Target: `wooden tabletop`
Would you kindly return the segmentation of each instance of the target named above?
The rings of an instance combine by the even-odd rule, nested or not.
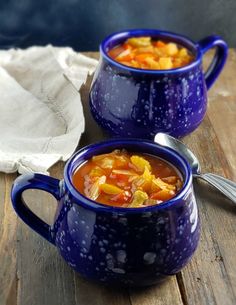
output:
[[[189,264],[178,274],[169,278],[160,286],[156,286],[140,289],[119,289],[109,288],[91,283],[83,279],[68,266],[59,255],[56,248],[34,232],[17,217],[11,205],[10,194],[11,185],[17,174],[1,174],[0,175],[0,305],[112,305],[214,305],[236,305],[236,206],[210,186],[200,181],[195,181],[194,185],[201,218],[202,227],[200,243],[197,251]],[[236,181],[236,50],[230,50],[228,61],[220,77],[209,92],[209,105],[206,117],[200,127],[190,135],[184,138],[184,142],[195,152],[201,163],[203,172],[213,172],[232,179]],[[25,196],[30,207],[48,222],[52,223],[57,202],[49,195],[36,190],[27,192]],[[86,131],[80,142],[79,147],[104,138],[103,134],[91,117],[88,106],[88,92],[91,78],[81,91],[86,120]],[[50,170],[51,175],[58,178],[62,178],[64,165],[61,161]],[[98,53],[86,53],[91,56],[97,58]]]

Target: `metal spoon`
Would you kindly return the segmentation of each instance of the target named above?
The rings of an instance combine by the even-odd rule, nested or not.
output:
[[[188,147],[178,140],[173,137],[163,133],[157,133],[153,141],[159,144],[173,149],[177,151],[184,156],[189,163],[192,169],[193,177],[200,178],[206,181],[210,184],[216,188],[227,197],[236,203],[236,183],[221,176],[212,173],[208,173],[202,174],[199,162],[197,158]]]

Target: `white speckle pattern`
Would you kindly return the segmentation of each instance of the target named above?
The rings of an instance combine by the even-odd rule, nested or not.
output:
[[[122,250],[117,250],[116,253],[116,257],[118,262],[125,263],[127,260],[127,256],[126,251]]]
[[[124,269],[118,268],[112,268],[111,270],[115,273],[121,274],[125,274],[126,273]]]
[[[156,258],[156,254],[152,252],[146,252],[143,257],[144,263],[150,265],[148,264],[152,264],[154,263]]]
[[[101,212],[95,213],[75,205],[71,205],[67,202],[67,210],[62,209],[61,222],[57,227],[56,239],[56,243],[59,248],[62,255],[71,267],[75,269],[85,276],[89,275],[94,278],[107,282],[120,281],[128,283],[134,283],[140,279],[138,272],[135,278],[129,273],[137,262],[144,271],[146,279],[151,269],[153,275],[159,277],[163,272],[167,274],[177,272],[185,265],[195,249],[198,239],[199,234],[198,217],[196,208],[196,204],[190,188],[180,205],[179,213],[172,213],[172,210],[153,212],[148,212],[137,215],[132,215],[133,219],[130,221],[129,215],[115,212],[111,214]],[[147,245],[150,234],[153,234],[149,244]],[[130,238],[132,238],[132,251],[131,246]]]
[[[100,73],[96,74],[90,95],[91,111],[96,121],[103,127],[111,133],[122,136],[133,136],[152,137],[156,132],[161,131],[171,132],[172,134],[183,135],[188,133],[199,125],[205,114],[207,98],[206,93],[205,82],[201,66],[196,67],[190,71],[183,74],[153,76],[153,79],[149,78],[144,79],[142,78],[133,79],[133,74],[128,74],[122,75],[102,64]],[[183,119],[187,117],[189,120],[187,124]],[[182,120],[177,120],[180,113]],[[203,112],[198,112],[201,107]]]
[[[198,211],[195,197],[193,195],[192,198],[192,211],[190,215],[190,223],[192,224],[191,229],[191,233],[192,233],[196,230],[198,222]]]

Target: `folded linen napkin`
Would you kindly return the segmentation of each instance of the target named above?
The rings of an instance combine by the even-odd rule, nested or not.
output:
[[[32,172],[36,172],[47,173],[48,169],[59,160],[66,160],[72,155],[78,144],[81,135],[84,130],[84,118],[80,95],[78,91],[83,83],[86,81],[87,75],[92,73],[97,65],[97,61],[75,52],[70,48],[57,48],[50,46],[45,47],[34,47],[24,50],[16,50],[0,51],[0,171],[8,173],[18,171],[19,173]]]

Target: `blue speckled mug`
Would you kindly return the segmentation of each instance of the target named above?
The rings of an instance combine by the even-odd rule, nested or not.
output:
[[[185,37],[177,34],[155,30],[144,30],[130,30],[117,33],[110,35],[101,43],[100,50],[100,61],[94,76],[90,92],[90,105],[91,111],[97,123],[112,135],[115,136],[146,138],[152,139],[157,132],[164,132],[172,135],[176,137],[181,137],[191,132],[199,126],[206,112],[207,106],[207,91],[212,85],[221,71],[225,63],[227,55],[227,45],[219,36],[210,36],[196,43]],[[107,55],[108,51],[115,46],[120,44],[129,38],[136,36],[150,36],[154,39],[160,39],[166,41],[172,41],[185,47],[193,53],[195,60],[188,65],[181,68],[166,70],[149,70],[132,68],[121,64],[115,61]],[[216,46],[216,53],[205,75],[202,69],[202,57],[209,49]]]
[[[187,161],[175,151],[156,144],[152,142],[133,139],[114,139],[85,147],[76,153],[66,164],[64,174],[64,180],[60,181],[54,178],[38,174],[23,175],[17,178],[13,186],[11,195],[14,209],[24,222],[58,248],[59,252],[69,265],[86,278],[110,284],[117,284],[135,286],[143,286],[153,284],[168,276],[176,273],[187,264],[197,247],[200,231],[198,211],[193,191],[191,170]],[[123,147],[129,151],[147,153],[162,158],[175,166],[183,176],[184,184],[182,189],[174,198],[159,205],[142,208],[126,208],[112,207],[97,203],[85,197],[76,190],[72,183],[72,176],[76,168],[92,156],[109,152]],[[35,215],[27,206],[22,198],[22,193],[28,189],[40,189],[50,193],[59,201],[54,223],[51,227]]]

